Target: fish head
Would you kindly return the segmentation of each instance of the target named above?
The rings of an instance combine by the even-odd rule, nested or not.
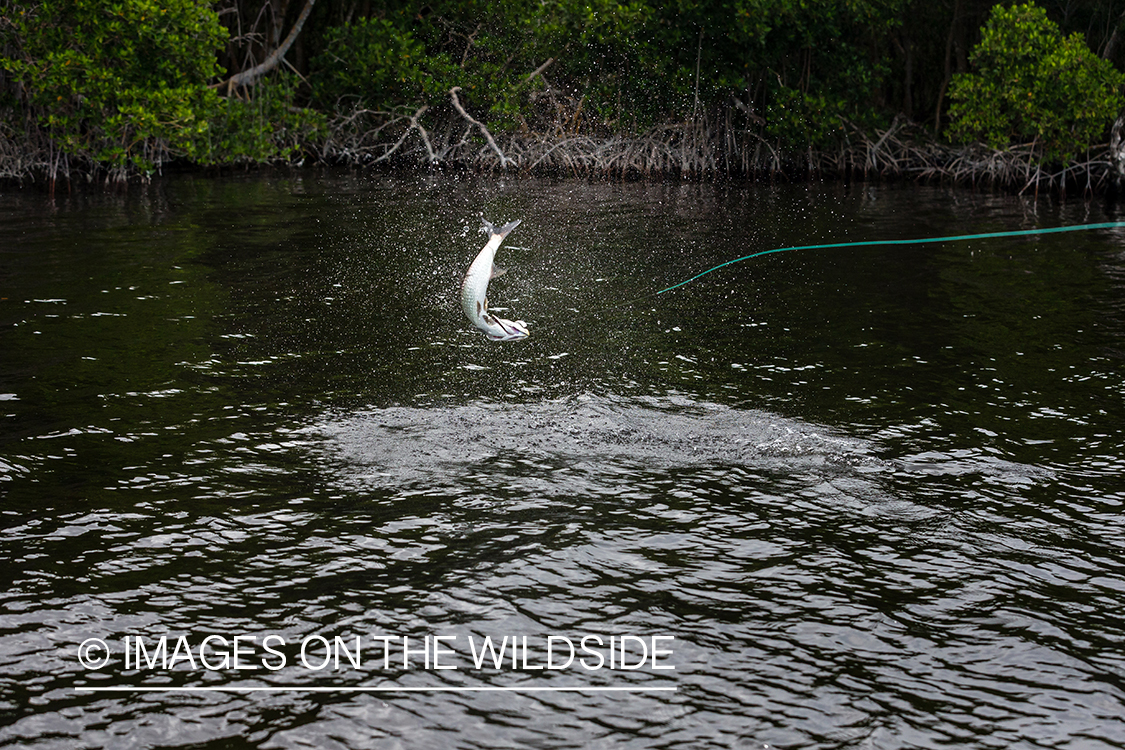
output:
[[[524,321],[512,321],[499,318],[494,318],[495,324],[487,334],[490,339],[496,341],[512,341],[527,338],[530,334],[527,326]]]

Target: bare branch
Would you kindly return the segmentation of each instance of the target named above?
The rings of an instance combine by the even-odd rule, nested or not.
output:
[[[240,72],[229,79],[218,84],[213,84],[213,88],[226,88],[228,93],[237,87],[253,85],[260,77],[277,66],[296,39],[317,0],[306,0],[306,4],[286,39],[260,64],[248,70]]]
[[[418,123],[418,118],[428,109],[428,105],[423,105],[410,118],[410,126],[406,129],[398,140],[390,149],[377,159],[373,163],[379,163],[391,157],[403,143],[412,130],[416,129],[420,132],[432,162],[434,159],[434,153],[431,146],[425,131]]]
[[[487,140],[489,144],[499,157],[502,170],[508,163],[512,163],[515,167],[515,162],[507,158],[501,150],[486,126],[472,117],[462,106],[456,93],[462,89],[458,86],[455,86],[449,91],[453,105],[465,120],[479,128]]]
[[[550,66],[556,61],[554,57],[546,59],[548,60],[544,63],[526,77],[523,82],[525,84],[530,83],[536,76],[540,75]]]

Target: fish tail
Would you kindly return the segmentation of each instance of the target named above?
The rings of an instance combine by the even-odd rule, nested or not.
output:
[[[482,217],[482,221],[485,229],[490,237],[498,234],[502,239],[519,225],[522,220],[518,219],[502,226],[500,229],[496,229],[492,223]]]

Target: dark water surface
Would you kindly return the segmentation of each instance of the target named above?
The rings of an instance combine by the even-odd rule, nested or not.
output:
[[[1125,748],[1125,231],[783,253],[737,264],[670,293],[621,305],[732,258],[777,246],[967,234],[1116,220],[1098,207],[925,187],[616,185],[512,179],[303,176],[166,179],[121,195],[0,194],[0,745],[41,748],[156,747]],[[496,345],[471,328],[458,309],[458,281],[481,245],[480,214],[497,223],[523,218],[497,260],[512,270],[490,286],[491,303],[531,325],[530,340]],[[526,662],[473,665],[484,637],[527,639]],[[563,669],[543,669],[547,648],[600,637]],[[637,669],[609,668],[609,639],[625,636],[627,667],[659,648]],[[80,662],[80,643],[102,639],[112,655],[107,665]],[[335,638],[363,655],[318,668]],[[90,692],[88,687],[226,688],[208,691]],[[126,644],[141,639],[148,662],[125,664]],[[240,670],[220,661],[240,636]]]

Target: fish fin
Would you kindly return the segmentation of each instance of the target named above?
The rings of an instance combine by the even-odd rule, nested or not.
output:
[[[513,230],[521,223],[522,219],[518,219],[514,221],[507,224],[500,228],[498,232],[502,238],[504,237]]]
[[[490,275],[490,279],[497,278],[507,273],[509,269],[505,268],[499,267],[493,264]]]
[[[490,236],[499,235],[503,238],[520,224],[522,220],[518,219],[505,225],[498,229],[490,222],[482,217],[483,229]]]

